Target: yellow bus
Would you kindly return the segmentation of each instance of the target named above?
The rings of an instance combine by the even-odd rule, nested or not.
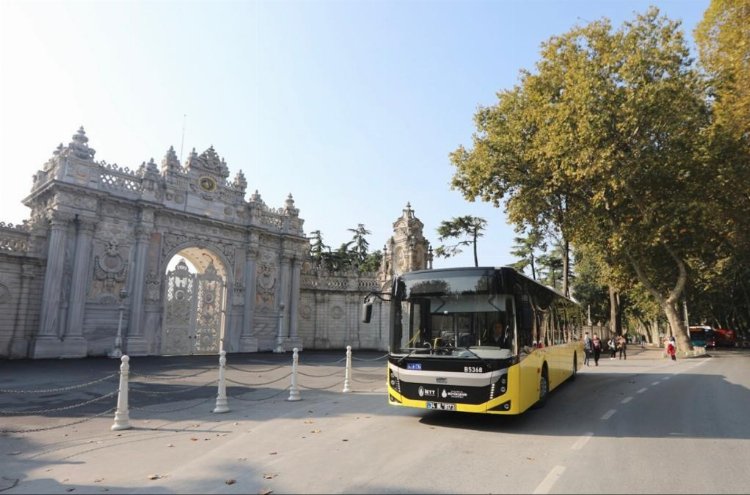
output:
[[[582,316],[580,305],[560,293],[529,278],[510,267],[473,267],[425,270],[406,273],[394,279],[390,294],[368,294],[363,305],[363,321],[369,321],[374,296],[390,302],[387,384],[388,400],[391,405],[437,410],[495,414],[520,414],[533,405],[542,406],[549,393],[568,379],[574,379],[582,363],[584,354],[581,332]]]

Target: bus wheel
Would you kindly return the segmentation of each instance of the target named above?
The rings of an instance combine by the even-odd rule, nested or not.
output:
[[[545,364],[542,369],[540,377],[539,394],[539,399],[535,405],[535,408],[539,408],[543,407],[546,403],[547,397],[549,392],[549,388],[548,375],[546,364]]]

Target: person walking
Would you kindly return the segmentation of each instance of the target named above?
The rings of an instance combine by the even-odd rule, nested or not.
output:
[[[670,338],[666,341],[666,345],[667,353],[671,358],[674,361],[676,361],[676,344],[674,336],[670,336]]]
[[[598,362],[601,354],[602,344],[600,339],[597,334],[594,334],[592,340],[592,347],[595,366],[598,366]]]
[[[616,347],[616,341],[614,336],[608,340],[608,348],[610,355],[610,360],[611,360],[615,359],[616,353],[617,352]]]
[[[622,335],[621,335],[617,337],[617,349],[619,352],[619,359],[627,359],[627,354],[626,350],[627,346],[627,339]]]
[[[583,341],[584,345],[584,366],[590,366],[590,360],[592,352],[592,341],[590,337],[588,332],[585,333]]]

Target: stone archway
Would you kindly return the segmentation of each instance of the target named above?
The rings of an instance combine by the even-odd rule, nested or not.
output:
[[[206,249],[194,247],[180,250],[172,259],[165,274],[165,288],[161,355],[216,354],[221,350],[226,328],[227,284],[226,269],[220,258]]]

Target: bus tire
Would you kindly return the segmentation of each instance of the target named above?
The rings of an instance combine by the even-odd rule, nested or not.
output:
[[[545,406],[549,392],[549,387],[548,372],[547,367],[545,362],[542,368],[540,376],[539,389],[539,398],[533,408],[541,408]]]

